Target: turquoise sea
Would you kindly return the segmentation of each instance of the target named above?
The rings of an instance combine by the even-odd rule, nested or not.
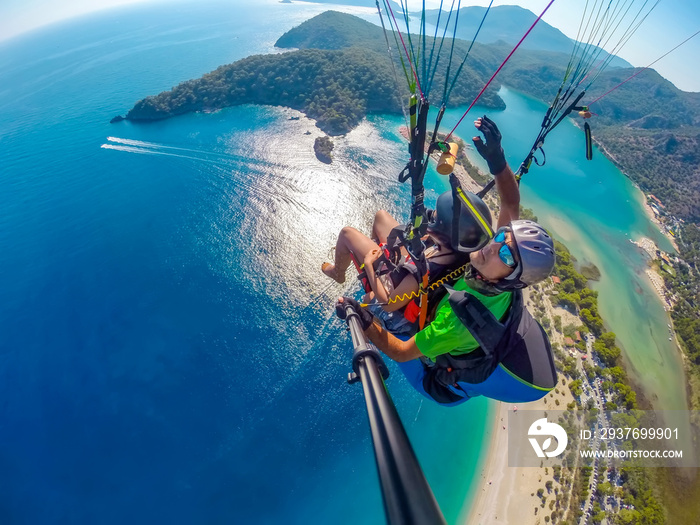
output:
[[[583,131],[567,119],[548,136],[544,148],[548,159],[543,167],[533,165],[521,184],[523,205],[533,208],[540,221],[561,239],[581,263],[593,262],[601,271],[601,280],[591,286],[599,292],[600,311],[610,330],[616,333],[628,368],[635,383],[641,387],[656,409],[683,410],[687,408],[687,402],[680,351],[669,338],[667,324],[671,321],[645,273],[648,258],[641,249],[629,242],[643,236],[652,238],[662,250],[674,252],[670,242],[646,216],[641,203],[643,197],[640,191],[610,162],[595,148],[593,161],[585,160]],[[504,147],[512,166],[518,166],[529,151],[540,125],[537,115],[545,115],[546,104],[502,88],[500,94],[508,106],[504,112],[490,112],[504,131]],[[594,136],[596,123],[594,118],[591,122]]]
[[[318,163],[311,147],[320,132],[306,118],[287,108],[244,106],[148,124],[108,123],[140,99],[250,54],[276,52],[272,44],[284,32],[328,6],[268,1],[252,3],[154,6],[119,9],[52,26],[0,44],[0,291],[0,426],[0,520],[4,523],[384,523],[361,386],[345,384],[351,356],[350,339],[333,313],[334,297],[357,288],[329,283],[318,271],[344,224],[367,229],[377,208],[406,217],[409,189],[395,181],[408,156],[398,132],[402,117],[374,116],[336,144],[334,164]],[[601,304],[636,369],[673,361],[671,348],[635,343],[639,330],[656,338],[666,321],[652,290],[639,275],[644,262],[623,233],[653,235],[626,179],[598,157],[595,166],[607,170],[599,187],[582,159],[583,147],[561,148],[552,137],[549,167],[532,171],[523,185],[523,199],[567,242],[580,259],[595,261],[607,277],[600,284]],[[480,398],[453,410],[422,403],[392,364],[388,386],[438,500],[450,524],[463,521],[477,486],[491,428],[494,405]],[[513,166],[525,154],[543,113],[542,105],[505,91],[508,110],[496,115]],[[427,177],[429,203],[446,187],[432,170]],[[657,380],[675,403],[682,398],[662,376]],[[372,9],[342,8],[371,19]],[[565,146],[583,138],[561,134]],[[461,113],[456,110],[445,117],[446,126]],[[457,133],[472,135],[466,123]]]

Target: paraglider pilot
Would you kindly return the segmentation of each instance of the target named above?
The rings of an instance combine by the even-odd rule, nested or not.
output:
[[[553,241],[545,230],[534,221],[519,219],[519,187],[513,172],[506,162],[501,143],[501,135],[495,123],[485,116],[475,121],[475,127],[484,135],[473,137],[474,147],[486,161],[490,171],[494,176],[501,203],[494,237],[482,248],[468,254],[469,266],[465,273],[433,307],[429,325],[409,338],[396,336],[355,300],[347,297],[339,298],[336,310],[340,318],[345,318],[344,304],[351,304],[360,316],[362,328],[369,339],[379,350],[398,363],[402,371],[414,388],[423,395],[446,406],[461,404],[472,397],[481,395],[507,402],[528,402],[541,398],[557,384],[551,348],[546,333],[523,306],[522,289],[546,279],[554,267],[555,257]]]

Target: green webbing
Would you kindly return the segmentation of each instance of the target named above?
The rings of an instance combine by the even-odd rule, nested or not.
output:
[[[402,9],[406,26],[406,34],[409,45],[409,49],[410,59],[414,67],[415,71],[417,71],[418,65],[418,61],[413,44],[411,37],[409,19],[408,13],[407,2],[404,4],[404,0],[400,0],[400,5]],[[398,32],[398,26],[397,29]]]
[[[401,63],[409,88],[410,93],[415,93],[415,82],[408,72],[404,60],[403,55],[400,51],[401,47],[397,35],[398,30],[398,26],[394,32],[393,24],[390,16],[389,21],[393,36]],[[380,11],[380,18],[385,34],[385,39],[388,41],[386,34],[386,31]],[[382,0],[388,12],[387,2],[390,0]]]
[[[506,373],[521,383],[537,390],[547,392],[551,391],[554,387],[551,388],[541,387],[528,382],[516,375],[509,370],[501,363],[499,363],[499,367],[503,369]]]
[[[398,97],[400,101],[403,115],[406,120],[407,116],[403,98],[401,97],[399,84],[395,66],[387,33],[381,13],[381,9],[379,5],[379,0],[375,0],[376,4],[387,46],[387,49],[396,87],[399,92]],[[399,53],[404,72],[410,89],[410,79],[406,70],[401,54]],[[407,120],[406,125],[408,128],[409,124]],[[396,40],[396,36],[394,33],[394,37]]]
[[[440,5],[438,10],[438,14],[437,21],[435,27],[435,31],[431,48],[430,56],[428,62],[429,66],[432,66],[435,47],[437,41],[437,37],[440,23],[440,19],[442,14],[443,0],[440,0]],[[432,83],[434,72],[430,78],[426,87],[426,92],[429,93]],[[438,52],[438,61],[439,59],[439,50]],[[449,23],[449,17],[448,19],[448,25]],[[453,5],[455,1],[453,0]],[[446,26],[445,32],[447,28]]]
[[[425,0],[423,0],[421,20],[420,40],[422,40],[422,51],[421,55],[422,69],[421,85],[425,86],[427,77],[426,70],[426,39],[425,22]],[[424,96],[427,97],[429,96],[427,89],[424,93]]]
[[[438,49],[437,57],[435,63],[432,67],[432,71],[430,74],[430,78],[428,86],[428,91],[432,86],[433,82],[441,56],[441,52],[450,21],[454,6],[455,0],[452,0],[452,3],[443,32],[443,34],[440,40],[440,45]],[[436,36],[437,34],[438,26],[436,26]],[[430,64],[432,64],[432,52],[431,57]],[[439,26],[439,20],[440,14],[437,21]]]
[[[459,12],[461,5],[461,0],[458,0],[457,12],[456,13],[455,24],[448,63],[444,85],[443,96],[443,104],[447,105],[446,104],[446,96],[451,67],[454,52],[454,48],[456,40],[456,33],[458,24],[459,16]]]

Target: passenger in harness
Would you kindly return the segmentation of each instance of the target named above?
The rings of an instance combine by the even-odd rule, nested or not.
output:
[[[473,139],[476,149],[486,160],[495,179],[501,202],[496,235],[485,247],[469,254],[470,266],[464,275],[451,287],[445,287],[445,294],[432,309],[430,324],[410,338],[398,338],[375,320],[373,315],[351,298],[339,298],[337,312],[343,318],[346,310],[340,305],[349,301],[358,311],[363,329],[370,340],[384,353],[397,362],[411,384],[423,395],[446,406],[461,404],[472,397],[481,395],[507,402],[528,402],[541,398],[557,384],[551,348],[546,333],[523,306],[521,289],[541,281],[551,273],[555,259],[553,241],[544,229],[533,221],[519,220],[519,189],[514,174],[506,162],[501,145],[501,136],[495,124],[485,117],[477,120],[474,125],[484,134],[485,142],[478,136]]]
[[[401,248],[401,261],[396,265],[390,262],[389,252],[386,246],[392,230],[401,226],[387,211],[380,210],[375,216],[372,228],[372,238],[349,226],[342,229],[336,243],[334,264],[326,263],[322,265],[323,273],[340,283],[344,282],[347,268],[354,261],[366,293],[362,302],[369,304],[370,311],[381,320],[382,324],[393,333],[414,335],[418,331],[419,299],[419,278],[415,264],[405,248]],[[444,279],[453,271],[468,264],[468,254],[454,250],[452,246],[453,202],[452,192],[448,191],[439,196],[435,209],[428,211],[429,218],[427,234],[422,239],[426,249],[425,254],[429,271],[430,285],[442,279],[452,285],[460,276],[456,273],[452,279]],[[473,216],[466,209],[461,209],[459,219],[459,241],[461,245],[476,246],[484,235]],[[476,195],[466,192],[482,216],[491,222],[491,214],[485,203]]]

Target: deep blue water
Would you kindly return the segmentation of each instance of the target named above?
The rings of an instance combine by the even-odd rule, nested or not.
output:
[[[398,215],[405,213],[409,190],[393,180],[407,158],[396,129],[401,120],[376,116],[336,144],[335,164],[324,166],[313,155],[312,142],[321,132],[289,109],[245,106],[145,125],[108,123],[139,99],[253,53],[273,52],[275,38],[324,7],[270,2],[245,5],[159,6],[117,10],[53,26],[0,45],[0,338],[0,523],[383,523],[383,513],[360,386],[345,384],[351,350],[349,339],[332,312],[333,299],[345,289],[325,281],[318,270],[343,224],[367,228],[376,209],[385,206]],[[456,522],[479,467],[489,404],[483,399],[452,411],[423,403],[394,369],[388,384],[447,519]]]

